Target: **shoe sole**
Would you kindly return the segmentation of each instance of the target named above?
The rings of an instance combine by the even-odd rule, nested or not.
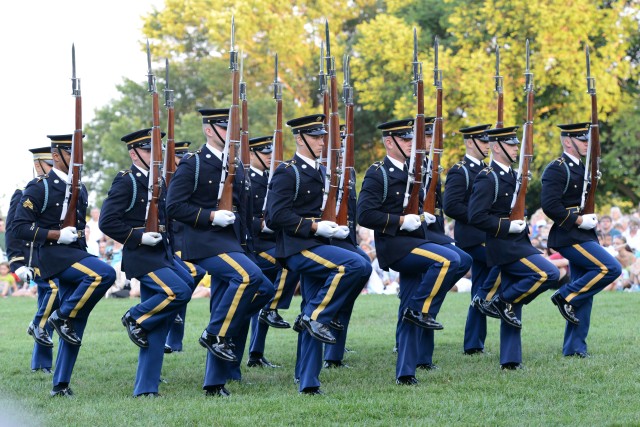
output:
[[[258,319],[259,323],[261,323],[270,327],[278,329],[287,329],[291,328],[291,325],[287,324],[286,326],[283,324],[275,324],[268,321],[260,317]]]
[[[49,348],[53,348],[54,346],[53,342],[51,341],[43,341],[36,337],[35,333],[29,328],[27,330],[28,335],[30,335],[38,345]]]
[[[128,336],[133,343],[137,346],[141,348],[148,348],[148,342],[146,345],[138,342],[137,341],[132,335],[129,331],[129,329],[128,325],[124,317],[121,320],[121,321],[127,332]]]
[[[444,328],[445,327],[441,325],[438,327],[433,327],[425,325],[421,323],[415,321],[409,318],[403,316],[403,321],[406,321],[424,329],[433,330],[443,330]]]
[[[557,307],[562,317],[567,321],[573,324],[578,325],[579,325],[579,320],[570,318],[561,307],[562,302],[557,302],[553,297],[552,295],[551,299],[552,303]]]
[[[501,320],[502,320],[509,325],[513,327],[518,329],[522,329],[522,323],[518,324],[513,322],[512,320],[505,316],[502,310],[497,308],[493,303],[491,303],[494,309],[497,310],[500,316]]]
[[[206,349],[214,356],[222,360],[230,362],[236,362],[237,358],[236,357],[230,358],[223,353],[217,352],[213,349],[215,348],[209,346],[201,337],[198,341],[202,347],[203,346]]]
[[[76,341],[69,338],[64,334],[62,334],[58,327],[54,323],[47,320],[47,324],[53,328],[62,340],[72,345],[77,346],[81,346],[81,341]]]
[[[328,344],[334,344],[336,343],[336,339],[331,340],[318,335],[312,331],[310,327],[307,327],[303,322],[302,326],[307,330],[311,337],[323,343]]]

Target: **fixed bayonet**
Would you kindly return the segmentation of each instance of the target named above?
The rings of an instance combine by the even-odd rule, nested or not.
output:
[[[320,67],[319,76],[319,92],[323,93],[326,89],[326,76],[324,68],[324,42],[321,42],[320,53],[320,59],[319,63]]]
[[[152,71],[151,62],[150,46],[147,38],[147,51],[148,73],[147,75],[148,79],[148,91],[152,93],[156,91],[156,88],[155,77]]]
[[[496,57],[495,62],[495,77],[494,75],[495,83],[495,91],[500,94],[503,92],[503,78],[500,74],[500,51],[499,46],[496,46],[496,50],[495,53]]]
[[[328,20],[325,20],[325,28],[326,50],[326,56],[325,58],[326,62],[327,74],[331,75],[331,73],[335,71],[334,68],[332,58],[331,56],[330,41],[329,27]]]
[[[595,80],[595,78],[591,77],[590,62],[590,53],[589,46],[587,45],[585,46],[586,64],[586,70],[587,88],[587,92],[592,95],[596,93]]]
[[[350,75],[349,56],[345,54],[343,61],[343,73],[344,77],[343,84],[343,100],[345,104],[353,104],[353,89],[350,85]]]
[[[231,31],[230,54],[230,64],[229,68],[232,70],[236,70],[238,65],[237,52],[236,50],[235,52],[235,19],[232,15]]]
[[[246,92],[246,84],[243,80],[243,56],[241,51],[240,56],[240,75],[239,90],[239,94],[240,100],[246,100],[247,93]]]
[[[165,99],[165,107],[170,108],[172,108],[174,104],[173,95],[173,90],[170,89],[169,76],[170,75],[169,68],[169,62],[167,58],[165,60],[166,71],[165,69],[165,87],[164,91]]]
[[[418,29],[414,28],[414,33],[413,60],[412,64],[413,68],[413,79],[414,91],[413,95],[417,97],[417,82],[422,79],[422,63],[418,61],[418,51],[417,34],[417,30]]]
[[[75,46],[76,45],[72,44],[72,95],[75,96],[81,96],[80,81],[80,79],[76,77],[76,73],[75,50]]]
[[[525,82],[525,91],[529,91],[533,90],[533,75],[530,70],[530,46],[528,38],[526,41],[526,59]]]
[[[282,87],[280,83],[279,84],[278,72],[278,68],[279,64],[278,59],[278,55],[276,52],[275,57],[275,68],[274,72],[273,93],[273,98],[277,101],[282,99]]]
[[[439,41],[438,36],[435,36],[434,41],[434,85],[437,89],[442,87],[442,72],[439,68]]]

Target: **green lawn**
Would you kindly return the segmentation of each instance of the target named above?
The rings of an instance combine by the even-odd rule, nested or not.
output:
[[[397,387],[394,381],[395,357],[392,352],[398,299],[390,296],[361,296],[356,304],[347,346],[357,351],[347,355],[346,361],[353,369],[322,372],[324,396],[300,396],[293,381],[296,334],[290,330],[271,330],[267,343],[267,358],[284,366],[276,370],[244,369],[244,381],[229,383],[230,399],[206,398],[201,389],[206,351],[196,341],[208,321],[208,303],[204,299],[190,302],[184,352],[166,355],[163,375],[169,382],[161,386],[162,399],[135,399],[131,398],[137,358],[137,348],[129,340],[119,319],[133,301],[112,299],[101,301],[91,315],[72,382],[75,395],[72,399],[49,398],[51,376],[30,373],[29,364],[33,340],[24,332],[34,311],[34,300],[11,298],[0,300],[3,323],[0,333],[0,412],[0,425],[94,426],[163,425],[423,425],[640,425],[640,383],[639,294],[606,293],[596,296],[589,339],[591,359],[562,358],[561,350],[564,322],[550,301],[548,292],[524,309],[523,348],[525,370],[504,373],[499,369],[498,346],[498,321],[490,320],[486,354],[477,356],[463,356],[462,340],[469,294],[449,294],[438,319],[446,328],[437,333],[434,360],[442,369],[417,373],[421,384],[416,387]],[[291,322],[297,312],[290,310],[282,314]],[[295,299],[291,307],[299,306],[299,299]]]

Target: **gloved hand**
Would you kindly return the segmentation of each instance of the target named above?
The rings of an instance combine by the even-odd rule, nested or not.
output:
[[[274,231],[267,227],[265,223],[263,221],[261,231],[266,234],[273,234],[274,232]]]
[[[404,218],[403,223],[400,227],[400,230],[407,231],[411,232],[417,229],[421,226],[421,220],[419,215],[413,214],[408,214],[403,217]]]
[[[596,227],[598,223],[598,220],[596,214],[585,214],[587,215],[582,215],[582,222],[578,227],[585,230],[590,230]]]
[[[429,213],[425,212],[426,213],[423,213],[424,222],[428,225],[429,225],[436,222],[436,217],[433,215]]]
[[[328,238],[332,238],[339,228],[335,222],[331,221],[321,221],[317,223],[317,228],[315,234],[317,236]]]
[[[233,212],[226,210],[219,210],[215,212],[214,217],[212,224],[218,226],[225,227],[234,223],[235,221],[235,215]]]
[[[20,278],[22,282],[28,282],[32,280],[34,276],[34,270],[31,268],[26,266],[22,266],[15,271],[15,274]]]
[[[57,241],[58,243],[67,245],[76,241],[78,237],[76,227],[69,226],[64,228],[60,230],[60,235],[58,240]]]
[[[515,220],[510,222],[509,231],[510,234],[518,234],[525,230],[526,226],[526,222],[523,220]]]
[[[143,245],[152,246],[156,246],[162,239],[162,237],[160,233],[154,232],[146,232],[142,234],[141,242]]]
[[[344,225],[343,226],[339,226],[333,237],[342,240],[348,237],[350,233],[350,230],[348,226]]]

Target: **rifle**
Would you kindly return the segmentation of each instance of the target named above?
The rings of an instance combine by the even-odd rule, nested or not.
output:
[[[328,21],[325,21],[326,45],[326,55],[327,72],[330,78],[330,98],[331,110],[329,124],[329,144],[327,148],[327,158],[325,182],[322,207],[322,220],[331,221],[335,222],[336,218],[337,188],[338,190],[338,170],[337,166],[338,154],[340,150],[340,129],[338,107],[338,97],[337,80],[334,59],[331,55]]]
[[[241,105],[241,113],[242,121],[240,141],[241,153],[240,152],[241,161],[243,164],[245,175],[245,196],[248,197],[251,189],[250,170],[249,129],[247,95],[246,84],[243,80],[243,59],[241,54],[240,65],[240,81],[239,86]]]
[[[495,55],[496,53],[495,74],[494,78],[495,80],[495,91],[498,95],[497,106],[497,120],[495,128],[503,128],[503,106],[504,102],[503,97],[503,78],[500,74],[499,68],[500,64],[500,55],[499,46],[496,46]]]
[[[218,209],[233,211],[233,186],[235,178],[237,162],[236,156],[237,150],[237,146],[240,141],[239,102],[239,85],[240,75],[237,57],[238,53],[235,49],[235,28],[234,17],[232,17],[231,30],[230,67],[232,75],[232,103],[229,114],[229,120],[223,154],[223,166],[218,196]]]
[[[591,97],[591,122],[589,134],[587,153],[585,163],[589,167],[585,168],[581,205],[581,214],[591,214],[595,212],[595,195],[598,182],[601,176],[599,168],[601,152],[599,133],[597,99],[595,83],[595,78],[591,77],[590,68],[590,56],[588,44],[585,48],[586,59],[587,91]]]
[[[149,172],[147,213],[145,227],[145,232],[159,232],[159,217],[158,206],[161,189],[162,181],[160,170],[162,163],[162,151],[159,112],[159,102],[156,84],[156,79],[152,71],[150,49],[148,40],[147,39],[148,84],[149,88],[148,90],[152,95],[152,104],[153,122],[151,140],[151,163]]]
[[[168,59],[165,59],[166,69],[164,94],[165,96],[165,106],[168,112],[168,120],[166,150],[164,160],[164,165],[163,170],[164,174],[165,184],[168,187],[176,169],[175,156],[175,147],[174,132],[175,120],[174,105],[173,90],[170,90],[169,81],[169,64]]]
[[[322,97],[323,104],[324,124],[324,129],[327,133],[323,135],[323,147],[321,156],[318,162],[326,164],[327,150],[329,145],[330,125],[329,127],[330,111],[330,98],[329,92],[327,89],[327,74],[325,74],[324,65],[325,58],[324,53],[324,42],[321,42],[320,54],[319,91]],[[327,65],[327,72],[329,72],[330,65]]]
[[[68,176],[65,199],[63,205],[63,212],[61,228],[77,226],[77,207],[79,196],[82,190],[81,176],[83,165],[83,145],[82,122],[82,103],[80,83],[80,79],[76,77],[75,52],[75,45],[72,43],[72,95],[75,99],[75,126],[72,140],[71,155],[71,163],[69,166]]]
[[[533,75],[530,70],[530,54],[529,41],[527,38],[526,45],[525,91],[527,100],[527,119],[523,127],[523,138],[521,144],[521,148],[515,189],[511,206],[510,220],[523,220],[525,217],[525,201],[528,182],[531,178],[530,165],[533,155],[533,120],[534,98],[534,90]]]
[[[273,85],[273,97],[276,102],[276,126],[274,132],[273,142],[274,146],[270,164],[267,191],[264,202],[262,212],[265,213],[269,188],[274,171],[283,160],[283,139],[282,128],[283,124],[282,101],[282,86],[278,80],[278,55],[276,52],[275,59],[275,74]]]
[[[348,225],[349,220],[348,213],[348,203],[352,184],[351,177],[351,172],[354,167],[354,122],[353,99],[353,87],[350,86],[350,77],[349,56],[345,54],[343,64],[344,72],[343,89],[343,99],[345,106],[345,128],[344,151],[341,168],[338,201],[338,205],[336,221],[338,225]]]
[[[403,214],[419,214],[419,202],[423,171],[423,162],[426,149],[425,134],[424,101],[424,87],[422,71],[422,63],[418,61],[417,31],[414,27],[413,71],[413,78],[412,83],[414,87],[414,92],[413,94],[416,98],[416,106],[417,112],[414,127],[414,137],[412,143],[408,172],[409,174],[403,204]]]
[[[438,53],[439,45],[438,38],[436,35],[434,43],[435,56],[434,57],[434,85],[436,88],[436,116],[434,124],[433,141],[430,149],[429,158],[429,164],[427,182],[425,185],[429,186],[424,199],[423,208],[424,212],[435,214],[436,195],[436,189],[439,184],[440,166],[440,160],[443,150],[443,118],[442,105],[443,101],[442,72],[439,68],[438,63]]]

